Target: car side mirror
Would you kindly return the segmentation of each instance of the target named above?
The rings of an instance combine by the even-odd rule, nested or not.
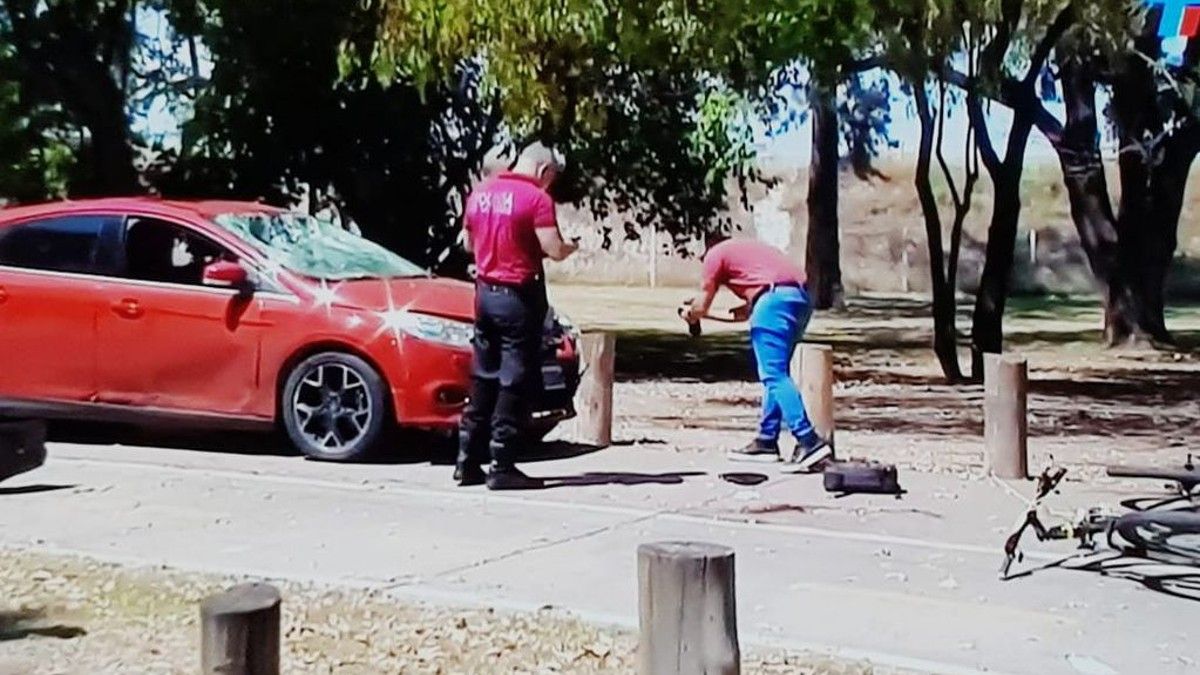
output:
[[[245,294],[252,292],[253,288],[248,271],[238,262],[219,260],[205,266],[202,273],[202,283],[206,286],[235,289]]]

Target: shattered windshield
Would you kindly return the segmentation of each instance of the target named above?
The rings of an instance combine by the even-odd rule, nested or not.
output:
[[[426,276],[428,271],[368,240],[345,230],[333,223],[301,214],[291,213],[228,213],[217,216],[214,221],[261,251],[284,268],[309,277],[333,280],[373,278]]]

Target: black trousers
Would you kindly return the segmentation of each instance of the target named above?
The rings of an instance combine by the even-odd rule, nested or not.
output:
[[[514,464],[529,413],[528,403],[540,378],[540,363],[543,326],[548,307],[544,285],[540,281],[519,287],[498,285],[481,282],[477,284],[472,389],[460,426],[458,460],[460,464],[483,464],[488,457],[497,466],[507,468]]]

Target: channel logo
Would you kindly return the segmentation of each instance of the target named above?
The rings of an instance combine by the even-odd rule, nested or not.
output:
[[[1162,8],[1158,32],[1159,38],[1195,38],[1200,31],[1200,0],[1145,0],[1149,9]]]

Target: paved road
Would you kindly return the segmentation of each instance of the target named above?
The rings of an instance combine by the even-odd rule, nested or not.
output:
[[[656,446],[623,448],[530,464],[531,473],[555,477],[558,488],[497,496],[479,488],[453,489],[448,467],[419,464],[341,466],[312,463],[294,457],[54,443],[45,467],[0,485],[0,545],[89,555],[107,560],[386,588],[400,598],[521,609],[553,605],[595,620],[633,626],[636,622],[636,546],[654,540],[702,540],[731,545],[737,552],[739,625],[745,642],[814,648],[911,668],[950,673],[984,671],[1018,673],[1197,672],[1196,636],[1200,603],[1147,589],[1135,580],[1054,568],[1008,583],[996,580],[999,543],[1020,505],[999,484],[914,474],[901,476],[910,493],[902,499],[875,497],[832,498],[821,491],[818,477],[783,475],[777,469],[728,464],[723,458]],[[1064,503],[1115,499],[1124,487],[1091,488],[1072,484]],[[770,480],[744,488],[719,479],[727,471],[762,471]],[[1035,551],[1031,564],[1043,564],[1070,547]]]

